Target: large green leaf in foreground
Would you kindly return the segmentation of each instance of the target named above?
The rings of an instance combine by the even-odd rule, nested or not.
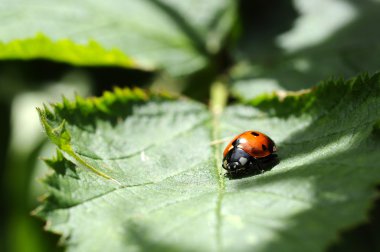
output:
[[[374,185],[380,181],[379,155],[380,137],[376,124],[380,117],[380,74],[371,77],[363,76],[351,81],[329,81],[307,93],[280,98],[269,96],[254,100],[251,104],[227,107],[224,114],[210,113],[205,106],[191,101],[148,96],[140,91],[118,90],[101,97],[55,105],[52,112],[46,108],[40,111],[42,122],[47,133],[60,150],[57,157],[47,162],[55,171],[44,180],[50,193],[36,213],[47,220],[47,229],[62,234],[66,246],[73,251],[153,251],[313,251],[320,251],[336,238],[338,231],[365,220],[366,214],[375,195]],[[271,170],[261,175],[234,180],[230,180],[221,175],[221,146],[209,144],[215,139],[233,135],[248,129],[257,129],[270,135],[278,143],[280,163]]]
[[[220,49],[222,42],[232,26],[235,15],[235,2],[230,0],[190,1],[156,0],[78,1],[59,1],[37,0],[29,1],[21,0],[17,1],[9,0],[0,2],[0,58],[16,58],[27,59],[40,57],[82,65],[111,65],[133,67],[148,69],[157,68],[164,68],[175,74],[182,74],[189,73],[204,67],[207,63],[207,56],[216,52]]]

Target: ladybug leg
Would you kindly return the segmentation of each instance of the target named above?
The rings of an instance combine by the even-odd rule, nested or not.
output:
[[[232,171],[228,171],[224,173],[221,173],[220,175],[225,177],[228,178],[234,175],[231,175],[234,173]]]
[[[255,158],[253,158],[250,160],[251,164],[250,162],[250,166],[249,168],[252,173],[258,172],[261,173],[265,170],[261,167],[260,161]]]
[[[257,161],[257,168],[260,174],[264,173],[265,171],[264,167],[262,166],[261,162]]]
[[[240,177],[245,171],[245,169],[238,169],[236,170],[230,170],[226,173],[223,175],[226,177],[232,179]]]
[[[241,169],[236,169],[238,170],[232,170],[228,172],[228,175],[233,176],[235,176],[241,173]]]
[[[271,154],[271,155],[264,158],[260,158],[258,161],[257,159],[258,167],[260,167],[261,172],[264,172],[270,170],[279,163],[279,160],[277,155],[275,154]]]

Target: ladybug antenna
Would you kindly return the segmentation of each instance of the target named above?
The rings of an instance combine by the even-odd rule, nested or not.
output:
[[[230,140],[231,140],[232,137],[225,137],[225,138],[214,140],[210,142],[210,145],[216,145],[221,144]]]

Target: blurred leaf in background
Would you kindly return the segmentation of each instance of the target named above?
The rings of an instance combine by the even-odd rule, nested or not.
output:
[[[280,90],[297,90],[314,86],[320,81],[329,77],[350,77],[364,71],[373,73],[380,69],[380,45],[379,41],[380,31],[377,26],[380,21],[380,2],[371,0],[356,1],[334,0],[295,0],[292,5],[289,0],[277,4],[273,1],[243,1],[243,5],[249,5],[244,10],[253,10],[253,14],[243,11],[243,24],[250,32],[244,33],[234,53],[238,63],[234,69],[232,75],[234,79],[233,92],[245,99],[250,99],[262,93]]]
[[[176,75],[180,75],[190,73],[205,67],[208,63],[208,56],[219,51],[236,15],[235,10],[235,1],[223,0],[212,0],[205,2],[200,0],[190,1],[157,0],[147,1],[134,0],[128,1],[117,0],[110,2],[96,1],[86,2],[35,0],[32,3],[28,1],[2,1],[1,9],[13,15],[7,15],[4,19],[7,25],[1,25],[0,34],[4,53],[0,54],[1,58],[30,58],[41,57],[88,65],[116,65],[146,69],[152,69],[163,68]],[[79,62],[74,58],[67,58],[66,55],[71,55],[73,50],[78,54]],[[114,51],[100,53],[101,48]],[[83,54],[87,54],[87,62],[83,61]],[[88,41],[94,41],[95,45]]]

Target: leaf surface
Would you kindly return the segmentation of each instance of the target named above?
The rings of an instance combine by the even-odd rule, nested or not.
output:
[[[16,1],[1,1],[0,6],[0,18],[2,25],[0,29],[0,58],[45,58],[83,65],[110,65],[148,69],[164,68],[174,74],[187,74],[202,68],[207,64],[207,56],[218,51],[224,38],[229,31],[235,15],[235,6],[234,1],[225,0],[199,1],[148,0],[114,1],[110,2],[98,1],[58,1],[36,0],[32,2],[21,0]]]
[[[364,220],[375,194],[374,185],[380,181],[379,161],[380,139],[378,124],[380,117],[380,74],[371,77],[361,76],[349,81],[326,81],[310,92],[282,97],[270,95],[262,96],[243,105],[228,106],[221,115],[210,112],[204,105],[191,101],[144,94],[141,90],[118,89],[99,98],[83,99],[78,97],[74,102],[68,101],[40,110],[41,121],[49,137],[59,147],[57,157],[46,161],[55,172],[44,179],[50,194],[36,213],[48,221],[47,229],[61,234],[68,249],[74,251],[123,251],[127,250],[158,251],[321,251],[335,238],[338,231]],[[210,144],[217,138],[231,137],[247,129],[255,129],[267,133],[278,144],[280,164],[260,175],[231,180],[221,175],[221,146]]]
[[[380,33],[377,25],[380,21],[379,17],[380,5],[379,1],[331,1],[305,0],[295,0],[282,3],[277,10],[273,10],[271,1],[266,4],[245,3],[247,12],[243,24],[246,31],[242,36],[237,46],[232,53],[235,57],[237,64],[232,74],[235,80],[233,87],[234,93],[245,99],[251,99],[267,91],[280,90],[289,90],[294,91],[314,86],[321,80],[333,77],[346,77],[354,76],[363,71],[373,73],[379,70],[380,47],[378,42],[380,38]]]

